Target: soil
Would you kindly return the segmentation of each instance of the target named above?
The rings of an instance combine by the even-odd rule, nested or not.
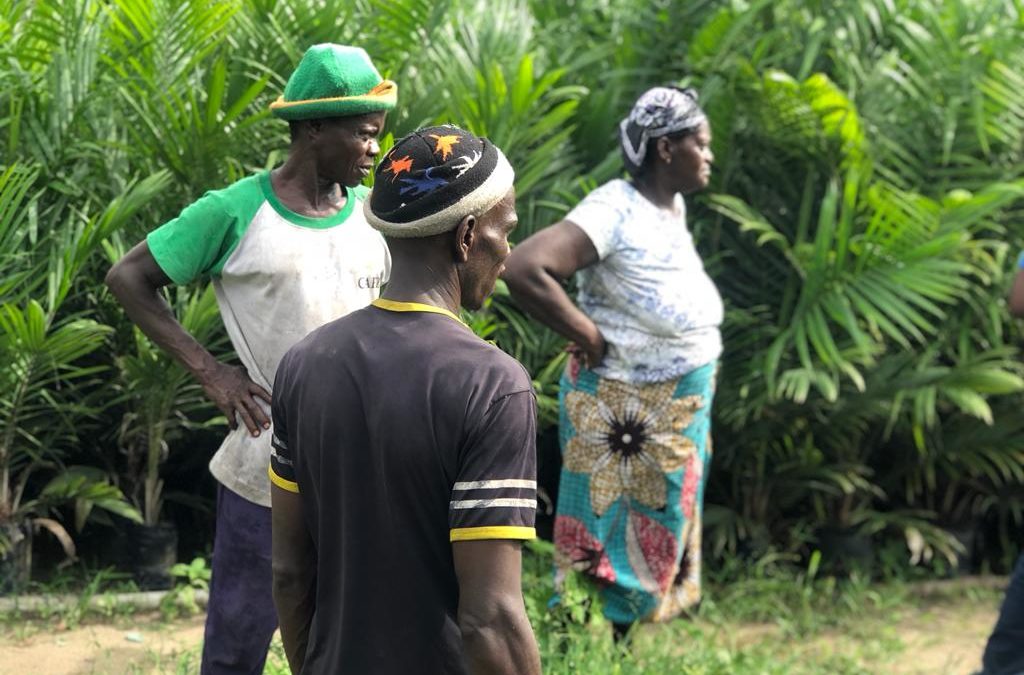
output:
[[[748,624],[732,630],[727,643],[738,646],[777,643],[784,646],[786,654],[796,652],[818,660],[830,656],[845,656],[867,668],[869,672],[883,672],[893,675],[968,675],[979,669],[983,649],[997,617],[997,607],[970,606],[963,609],[949,603],[918,611],[900,611],[898,617],[883,618],[873,617],[858,628],[842,632],[828,631],[796,644],[782,636],[780,628],[769,624]]]
[[[0,635],[0,675],[86,675],[170,673],[176,672],[179,659],[184,652],[197,649],[203,638],[203,615],[169,622],[162,621],[158,614],[126,617],[116,620],[114,624],[86,623],[70,630],[29,622],[11,626]]]
[[[981,655],[997,616],[996,610],[957,613],[948,608],[941,612],[928,612],[912,621],[901,625],[898,636],[907,649],[904,656],[898,659],[898,668],[893,672],[902,675],[919,675],[939,673],[970,673],[980,668]]]

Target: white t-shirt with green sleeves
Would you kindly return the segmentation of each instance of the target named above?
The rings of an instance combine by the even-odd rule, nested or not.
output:
[[[314,219],[290,211],[274,196],[268,171],[237,182],[227,188],[209,192],[182,211],[179,216],[150,233],[147,238],[150,251],[163,271],[177,284],[185,284],[202,277],[211,277],[222,317],[236,353],[252,379],[270,392],[279,361],[288,349],[315,328],[365,306],[378,297],[381,285],[389,279],[391,260],[384,238],[365,221],[361,202],[369,195],[367,187],[347,188],[347,203],[335,216]],[[211,473],[226,487],[256,504],[270,506],[269,466],[271,432],[265,431],[254,439],[242,423],[226,437],[210,464]]]

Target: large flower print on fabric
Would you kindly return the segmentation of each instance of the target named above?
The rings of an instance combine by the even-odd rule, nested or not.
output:
[[[616,575],[601,541],[588,531],[584,523],[577,519],[567,516],[557,516],[554,528],[554,540],[556,547],[556,557],[560,564],[586,574],[599,581],[612,582],[616,581]]]
[[[688,459],[681,494],[680,504],[683,515],[688,521],[693,518],[696,502],[697,494],[703,475],[703,463],[698,453],[695,453]]]
[[[660,605],[651,616],[652,621],[663,621],[679,615],[682,611],[689,611],[698,605],[701,599],[701,520],[698,512],[693,520],[687,522],[682,532],[683,548],[684,553],[675,576]]]
[[[680,469],[697,450],[693,441],[681,434],[703,403],[701,396],[687,396],[673,400],[675,382],[640,387],[602,378],[595,396],[579,390],[570,392],[566,397],[566,410],[576,433],[566,444],[563,467],[573,472],[589,474],[591,506],[596,515],[601,516],[619,497],[626,496],[645,506],[655,509],[665,509],[667,488],[665,474]]]
[[[645,590],[654,594],[659,594],[667,589],[676,571],[677,540],[669,530],[654,520],[637,511],[631,511],[627,523],[626,537],[627,553],[633,572]]]
[[[567,365],[567,375],[570,381],[574,386],[577,384],[581,368],[580,360],[575,355],[570,353]]]

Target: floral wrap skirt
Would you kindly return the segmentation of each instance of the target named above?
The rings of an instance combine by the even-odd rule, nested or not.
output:
[[[701,529],[704,488],[711,455],[710,418],[716,363],[707,364],[673,381],[639,386],[603,378],[571,358],[560,383],[560,440],[563,460],[554,531],[556,550],[556,589],[570,568],[583,573],[599,586],[606,618],[619,624],[641,620],[664,621],[697,604],[701,596]]]

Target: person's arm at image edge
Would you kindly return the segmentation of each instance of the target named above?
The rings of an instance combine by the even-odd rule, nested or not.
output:
[[[471,675],[539,675],[541,671],[539,652],[533,632],[526,615],[521,583],[521,540],[472,540],[452,542],[454,564],[459,586],[458,622],[461,630],[466,659]]]
[[[270,420],[253,398],[258,397],[270,403],[270,394],[250,379],[243,368],[221,363],[183,328],[160,293],[160,288],[173,283],[157,262],[144,240],[132,249],[108,271],[105,281],[111,292],[122,306],[128,316],[142,332],[190,372],[203,387],[209,397],[225,415],[232,430],[237,426],[236,412],[251,433],[258,435],[261,428],[268,429]]]
[[[297,674],[302,672],[310,628],[315,608],[316,570],[316,560],[315,549],[306,526],[301,498],[298,493],[279,487],[276,483],[271,485],[272,515],[272,548],[273,598],[278,617],[283,647],[292,673]]]
[[[1008,308],[1011,315],[1016,318],[1024,318],[1024,268],[1021,264],[1022,260],[1019,259],[1012,287],[1008,299]],[[1024,253],[1021,257],[1024,258]]]
[[[577,225],[569,221],[561,221],[538,232],[517,245],[505,263],[504,279],[513,298],[520,307],[537,320],[578,345],[585,353],[591,366],[598,364],[605,353],[604,339],[594,322],[575,305],[561,284],[578,271],[598,261],[598,253],[587,234]]]

